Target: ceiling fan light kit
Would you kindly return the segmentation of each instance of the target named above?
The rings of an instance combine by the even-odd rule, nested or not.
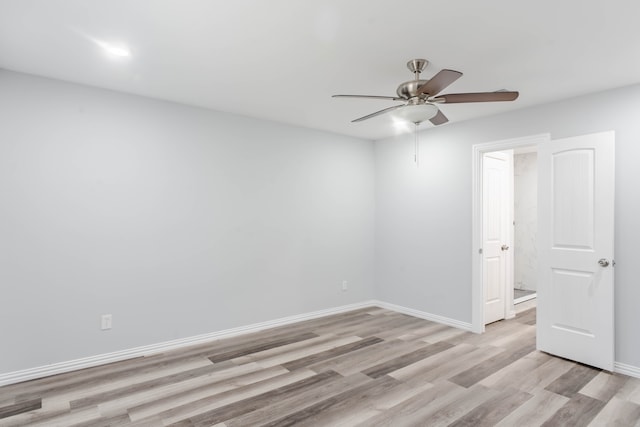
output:
[[[351,95],[333,95],[333,97],[378,99],[384,99],[392,101],[404,101],[404,104],[387,108],[356,119],[351,122],[360,122],[381,115],[393,112],[394,116],[411,122],[417,125],[428,120],[434,125],[440,125],[449,121],[438,107],[438,104],[511,101],[518,98],[519,92],[502,90],[495,92],[449,94],[439,95],[441,91],[461,77],[463,73],[453,70],[443,69],[430,79],[420,79],[420,74],[429,62],[425,59],[412,59],[407,63],[407,67],[414,75],[415,79],[400,84],[397,89],[397,96]]]
[[[416,104],[403,106],[403,107],[396,110],[393,114],[397,118],[408,121],[412,123],[418,124],[424,121],[429,120],[435,116],[439,112],[438,108],[434,105],[429,103],[425,103],[421,104]]]

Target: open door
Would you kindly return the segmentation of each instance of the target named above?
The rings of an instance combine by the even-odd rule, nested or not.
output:
[[[614,175],[614,131],[540,143],[538,153],[539,173],[538,241],[540,270],[538,296],[537,345],[539,350],[586,364],[612,371],[614,363]]]
[[[484,303],[484,325],[507,318],[507,302],[513,302],[507,292],[512,292],[513,280],[512,266],[511,235],[510,231],[513,221],[513,152],[509,151],[485,153],[483,157],[483,184],[482,199],[483,273]]]

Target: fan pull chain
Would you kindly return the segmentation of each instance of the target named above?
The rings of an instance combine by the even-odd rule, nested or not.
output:
[[[419,145],[418,128],[419,124],[418,123],[414,123],[415,126],[414,131],[414,160],[416,167],[419,167]]]

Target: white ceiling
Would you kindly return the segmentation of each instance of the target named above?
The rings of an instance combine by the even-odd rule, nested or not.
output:
[[[0,68],[35,74],[110,89],[370,139],[378,139],[398,133],[388,115],[353,124],[350,120],[397,103],[374,100],[332,99],[335,93],[394,95],[397,84],[413,78],[404,65],[409,59],[422,57],[432,62],[423,75],[427,79],[444,67],[461,71],[465,74],[443,93],[490,91],[501,89],[520,90],[520,99],[511,103],[445,105],[440,108],[454,122],[640,82],[640,2],[629,0],[540,0],[536,1],[488,0],[481,1],[389,0],[224,0],[0,0]],[[99,42],[129,46],[131,58],[111,58],[98,46]]]

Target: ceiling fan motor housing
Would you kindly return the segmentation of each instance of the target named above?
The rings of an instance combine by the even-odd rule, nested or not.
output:
[[[419,103],[419,101],[425,101],[428,95],[429,94],[419,94],[418,92],[419,88],[428,82],[429,80],[420,79],[420,74],[429,63],[429,61],[425,59],[413,59],[407,62],[407,67],[415,76],[414,80],[405,82],[399,85],[396,92],[399,97],[409,100],[416,98],[413,103]]]
[[[425,99],[428,97],[428,94],[418,94],[419,87],[420,88],[430,80],[417,79],[419,80],[414,80],[405,82],[399,85],[396,92],[399,97],[409,100],[417,97]]]

